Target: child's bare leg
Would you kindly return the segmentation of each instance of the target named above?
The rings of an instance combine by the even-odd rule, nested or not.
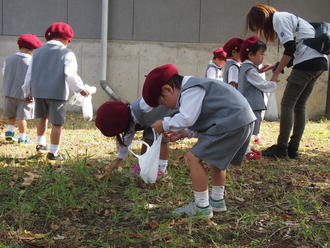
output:
[[[8,124],[6,125],[10,125],[14,126],[16,121],[16,117],[11,117],[13,118],[8,118],[6,122]]]
[[[39,118],[37,122],[37,146],[39,145],[46,146],[46,135],[45,137],[48,121],[48,119],[46,115],[45,117]]]
[[[226,170],[221,170],[215,167],[211,166],[210,165],[211,173],[212,185],[215,186],[224,186],[226,182]]]
[[[206,171],[202,164],[200,159],[194,155],[193,155],[190,151],[185,154],[185,159],[187,164],[188,164],[190,171],[190,175],[192,179],[192,186],[194,193],[195,202],[197,206],[201,207],[205,207],[209,206],[208,184],[208,176]]]
[[[59,146],[61,134],[62,126],[60,125],[53,125],[52,128],[50,136],[51,146],[50,144],[49,152],[55,154],[53,155],[57,155],[57,154],[59,150]]]
[[[45,136],[46,131],[48,122],[48,120],[47,116],[45,117],[43,117],[38,120],[37,125],[37,136]]]
[[[25,120],[18,120],[18,125],[19,131],[22,135],[22,133],[26,133],[27,125],[27,121]]]

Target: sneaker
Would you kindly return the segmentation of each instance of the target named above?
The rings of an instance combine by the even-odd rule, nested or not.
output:
[[[158,170],[157,175],[157,180],[158,180],[166,173],[160,170]]]
[[[28,138],[23,138],[25,139],[19,138],[18,139],[18,143],[21,144],[32,144],[32,140]]]
[[[288,153],[288,150],[286,146],[274,145],[270,146],[272,147],[267,148],[267,149],[262,151],[262,154],[263,156],[272,157],[284,158],[287,157]]]
[[[36,153],[40,155],[43,154],[45,154],[47,151],[47,146],[41,145],[36,145]]]
[[[125,177],[134,178],[138,176],[139,176],[140,172],[140,167],[138,163],[134,164],[133,166],[128,173],[124,175]]]
[[[47,162],[53,165],[54,164],[59,163],[63,161],[64,161],[64,157],[60,154],[56,155],[56,156],[52,153],[48,152],[47,157]]]
[[[252,151],[249,152],[245,154],[246,158],[249,160],[258,160],[262,158],[261,154],[259,153],[261,152],[256,152],[252,150]]]
[[[263,144],[263,142],[260,138],[256,138],[254,141],[254,143],[259,144]]]
[[[224,199],[218,200],[213,200],[210,196],[209,200],[210,204],[211,205],[214,212],[223,212],[227,211],[227,209],[226,204]]]
[[[208,206],[203,208],[197,206],[194,200],[188,204],[178,208],[173,211],[174,214],[186,214],[189,216],[193,216],[195,215],[200,216],[204,216],[210,218],[214,217],[213,216],[213,210],[211,205]]]
[[[14,142],[17,141],[17,138],[14,132],[8,131],[6,131],[5,134],[5,140],[10,142]]]

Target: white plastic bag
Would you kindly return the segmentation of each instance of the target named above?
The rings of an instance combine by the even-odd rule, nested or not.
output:
[[[140,169],[140,175],[144,182],[147,183],[155,183],[157,179],[158,168],[159,164],[159,159],[161,143],[163,135],[164,134],[157,135],[155,131],[153,129],[154,136],[154,140],[152,145],[150,147],[146,142],[139,140],[141,141],[136,141],[129,145],[128,149],[134,156],[138,158]],[[131,147],[137,144],[143,144],[147,146],[147,150],[144,154],[140,155],[137,154],[132,151]]]
[[[74,93],[69,102],[69,104],[78,106],[82,107],[82,111],[84,120],[89,121],[91,121],[93,117],[92,95],[93,94],[96,92],[96,87],[94,86],[90,86],[86,84],[85,87],[85,89],[89,91],[90,94],[87,96],[83,96],[79,93]]]

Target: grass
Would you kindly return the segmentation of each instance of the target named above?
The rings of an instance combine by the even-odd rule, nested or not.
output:
[[[241,167],[230,166],[228,170],[228,179],[226,191],[227,213],[217,214],[211,220],[173,216],[170,210],[191,200],[191,181],[182,156],[196,140],[187,140],[171,144],[168,174],[155,184],[147,185],[140,181],[122,177],[136,160],[133,156],[129,156],[118,170],[111,171],[111,162],[115,158],[116,148],[114,139],[104,138],[91,122],[83,122],[81,117],[75,114],[70,114],[62,134],[61,149],[66,155],[67,159],[61,166],[48,166],[44,158],[34,158],[34,146],[21,146],[0,141],[0,247],[177,247],[223,247],[227,248],[242,247],[330,247],[330,122],[326,120],[315,122],[308,122],[301,147],[301,156],[298,160],[280,159],[264,159],[257,161],[245,161]],[[278,123],[263,122],[262,129],[265,144],[257,148],[261,149],[275,142],[278,131]],[[35,137],[35,124],[31,121],[28,132],[31,137]],[[3,133],[3,124],[0,131]]]

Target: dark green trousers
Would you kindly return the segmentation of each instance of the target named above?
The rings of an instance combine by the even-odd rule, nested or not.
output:
[[[306,121],[306,103],[312,91],[316,81],[323,71],[304,71],[293,69],[287,80],[287,84],[285,89],[281,103],[280,131],[278,138],[277,144],[281,146],[288,146],[288,143],[294,149],[298,150],[299,144],[301,140],[304,130]],[[292,135],[289,143],[289,137],[292,129]]]

